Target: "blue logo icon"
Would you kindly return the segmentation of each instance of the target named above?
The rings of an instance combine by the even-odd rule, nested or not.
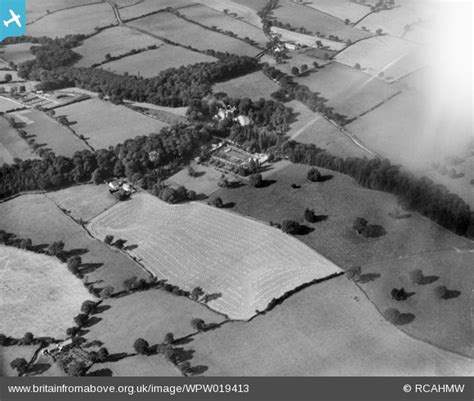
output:
[[[25,34],[26,30],[26,0],[0,0],[0,40],[10,37],[21,36]]]

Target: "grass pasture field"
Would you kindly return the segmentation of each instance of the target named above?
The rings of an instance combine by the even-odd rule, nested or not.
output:
[[[101,375],[105,375],[109,374],[115,377],[151,377],[155,376],[162,377],[181,377],[181,374],[175,366],[171,362],[167,361],[163,355],[150,355],[152,356],[134,355],[115,362],[110,362],[94,364],[90,371],[91,374],[96,371],[101,372]]]
[[[112,7],[107,3],[95,3],[97,4],[86,5],[79,7],[75,7],[49,14],[38,20],[28,25],[27,30],[27,35],[39,37],[41,36],[56,37],[63,37],[69,34],[94,34],[96,26],[100,28],[118,24],[117,23]]]
[[[18,65],[19,64],[28,60],[32,60],[36,57],[32,54],[31,55],[30,49],[33,44],[29,43],[17,43],[19,44],[4,45],[0,50],[0,58],[6,61],[7,63],[12,62]]]
[[[43,0],[41,1],[33,1],[27,2],[26,6],[27,16],[27,23],[30,24],[40,18],[50,13],[54,13],[60,10],[71,8],[80,7],[91,4],[96,3],[100,3],[100,0]]]
[[[251,9],[256,13],[260,11],[267,5],[268,1],[266,0],[232,0],[232,2],[239,4],[240,4]]]
[[[315,144],[317,146],[326,150],[332,154],[341,157],[360,157],[369,156],[367,153],[356,145],[334,125],[332,124],[318,113],[314,113],[298,101],[294,100],[285,104],[288,107],[292,108],[294,113],[294,120],[290,125],[290,129],[287,135],[292,139],[298,142],[303,143]]]
[[[211,308],[235,319],[250,319],[256,311],[265,309],[271,299],[279,296],[301,284],[339,272],[339,268],[298,241],[276,229],[227,211],[198,203],[179,205],[169,205],[148,194],[137,194],[131,201],[118,204],[97,217],[87,227],[96,238],[102,239],[108,234],[117,235],[138,247],[127,252],[139,259],[161,279],[167,279],[171,283],[189,291],[198,285],[207,293],[222,293],[221,297],[208,303]]]
[[[271,99],[271,94],[280,89],[279,83],[274,82],[261,71],[257,71],[228,81],[218,83],[214,85],[213,90],[214,93],[224,92],[229,96],[233,98],[240,98],[247,97],[253,100],[259,100],[260,98]]]
[[[244,41],[215,32],[185,20],[167,12],[163,12],[132,21],[128,25],[150,33],[159,37],[167,39],[180,44],[190,46],[199,50],[207,50],[212,49],[217,51],[233,53],[239,55],[254,56],[258,54],[261,50],[248,44]]]
[[[347,125],[346,128],[364,143],[369,144],[371,149],[397,163],[401,163],[406,166],[418,169],[427,169],[431,161],[437,161],[442,147],[449,144],[440,144],[434,134],[437,130],[437,122],[430,120],[426,113],[428,98],[416,92],[410,91],[405,91]],[[392,118],[396,115],[404,118]]]
[[[263,48],[268,41],[268,39],[261,28],[252,25],[239,19],[232,17],[201,4],[197,4],[196,6],[187,7],[180,10],[180,13],[190,20],[198,22],[208,27],[215,27],[218,29],[225,31],[230,31],[237,35],[237,37],[242,38],[247,37],[257,42]]]
[[[197,52],[192,51],[181,47],[166,44],[162,44],[158,49],[150,50],[103,64],[101,68],[120,74],[128,73],[130,75],[140,76],[146,78],[157,76],[160,72],[170,68],[178,68],[182,66],[204,62],[214,62],[216,58]]]
[[[85,40],[83,44],[74,50],[83,56],[76,64],[78,67],[90,65],[106,61],[105,55],[109,54],[113,57],[119,56],[134,49],[146,48],[154,45],[159,46],[164,43],[159,40],[123,26],[116,26],[118,27],[109,28],[90,38]]]
[[[222,173],[212,167],[208,167],[202,164],[192,166],[197,173],[196,177],[189,176],[187,168],[183,169],[166,180],[166,185],[183,186],[190,190],[194,191],[198,194],[204,194],[208,196],[219,188],[218,184],[221,177]]]
[[[66,329],[72,325],[74,316],[79,312],[82,302],[88,299],[94,300],[93,296],[87,291],[82,282],[69,272],[65,264],[61,263],[55,258],[11,247],[0,246],[0,266],[2,300],[0,304],[0,312],[2,316],[0,324],[0,333],[15,337],[21,337],[27,332],[31,332],[36,336],[52,336],[56,338],[64,338]]]
[[[313,285],[295,294],[266,314],[258,316],[249,322],[229,322],[219,329],[193,337],[187,346],[194,350],[193,364],[207,366],[206,375],[213,376],[405,376],[462,375],[469,376],[472,372],[473,363],[471,359],[447,352],[411,338],[383,319],[374,307],[355,285],[342,276]]]
[[[341,63],[353,67],[358,63],[364,71],[374,76],[379,77],[389,82],[395,81],[404,76],[418,70],[426,65],[427,61],[420,46],[405,40],[385,35],[357,42],[340,53],[336,56],[336,60]],[[383,72],[383,76],[379,75]]]
[[[328,14],[340,19],[343,20],[349,19],[350,22],[353,23],[357,21],[369,13],[370,9],[366,5],[360,4],[350,0],[314,0],[306,2],[307,6]]]
[[[21,129],[27,132],[29,138],[33,138],[35,142],[43,146],[43,148],[52,150],[55,154],[70,157],[77,151],[88,149],[85,143],[77,137],[65,127],[61,125],[52,118],[37,110],[28,110],[11,114],[18,123],[22,123]],[[28,123],[23,122],[28,120]]]
[[[0,95],[0,112],[4,113],[17,109],[25,107],[21,104],[21,103]]]
[[[198,0],[194,1],[221,12],[225,12],[227,9],[227,13],[234,18],[244,21],[258,28],[262,29],[263,25],[260,17],[258,16],[256,8],[263,4],[260,8],[263,8],[265,4],[264,0],[243,1],[235,0]]]
[[[268,177],[276,182],[263,188],[255,188],[248,186],[230,189],[221,189],[213,195],[221,197],[224,203],[235,202],[234,211],[264,222],[280,222],[285,219],[294,220],[306,225],[302,215],[306,208],[313,209],[322,220],[309,226],[315,230],[297,238],[344,269],[354,266],[369,264],[441,249],[467,248],[474,249],[474,243],[443,229],[414,212],[410,218],[395,220],[387,215],[397,207],[397,201],[394,196],[387,193],[362,188],[349,177],[329,170],[319,169],[328,180],[318,183],[311,183],[305,178],[310,166],[292,164],[288,167]],[[373,224],[378,224],[385,228],[386,234],[378,238],[369,239],[361,237],[353,232],[352,225],[357,216],[365,218]],[[293,183],[301,187],[297,189],[290,188]]]
[[[371,33],[346,25],[342,20],[301,4],[297,4],[289,0],[280,0],[277,8],[273,10],[271,16],[284,24],[289,23],[291,27],[298,29],[302,27],[313,34],[319,32],[325,36],[334,35],[345,41],[349,40],[353,42],[360,39],[368,37]]]
[[[120,106],[104,101],[97,99],[92,99],[61,107],[56,109],[56,116],[66,115],[70,122],[76,122],[70,127],[79,135],[84,135],[90,145],[96,149],[104,148],[124,142],[126,139],[133,138],[140,135],[147,135],[151,133],[158,133],[164,127],[168,126],[168,124],[152,118],[147,117],[124,106]]]
[[[111,207],[118,202],[117,198],[110,194],[108,186],[104,184],[97,185],[93,184],[85,184],[71,187],[57,191],[46,193],[47,198],[52,200],[58,206],[68,211],[69,215],[78,220],[88,221],[99,214]]]
[[[398,93],[399,89],[387,83],[374,78],[363,72],[336,62],[327,65],[322,68],[303,76],[295,77],[295,81],[308,87],[312,92],[318,92],[323,97],[328,100],[327,105],[332,107],[338,112],[349,118],[354,118],[377,106]]]
[[[123,4],[119,4],[119,12],[122,20],[127,21],[141,17],[162,10],[166,9],[168,7],[172,7],[179,10],[180,9],[194,4],[197,2],[194,0],[162,0],[158,1],[154,0],[134,1],[125,0]]]
[[[472,270],[474,258],[474,251],[464,250],[453,250],[428,253],[411,257],[374,264],[363,268],[362,274],[371,275],[379,274],[380,278],[366,282],[362,281],[359,285],[366,293],[371,301],[375,303],[381,312],[392,307],[414,314],[414,320],[409,324],[399,327],[404,331],[416,338],[436,345],[441,348],[474,358],[473,328],[471,322],[471,304],[470,300],[474,281]],[[393,288],[404,288],[410,296],[407,300],[401,301],[393,300],[390,293]],[[409,277],[409,272],[416,269],[421,269],[426,280],[420,285],[413,284]],[[434,288],[441,285],[445,285],[451,293],[450,299],[440,299],[435,296]],[[474,359],[472,363],[474,371]]]
[[[80,269],[89,283],[94,283],[94,287],[101,288],[110,285],[114,287],[115,291],[121,291],[123,287],[123,281],[132,277],[148,279],[149,275],[125,254],[91,238],[83,228],[66,215],[49,199],[43,195],[24,195],[0,204],[0,215],[1,229],[14,234],[21,238],[30,238],[34,246],[43,248],[56,241],[64,241],[67,255],[79,255],[83,263]],[[66,267],[63,267],[68,274]]]
[[[196,318],[202,319],[207,323],[219,323],[224,321],[224,317],[195,302],[181,296],[176,296],[160,289],[152,289],[104,301],[101,305],[105,310],[97,316],[102,319],[96,324],[90,327],[89,332],[83,336],[90,342],[99,341],[112,353],[134,353],[133,344],[137,338],[144,338],[152,345],[162,343],[166,334],[171,331],[176,339],[184,337],[196,331],[191,327],[191,319]]]
[[[19,136],[15,129],[10,128],[9,123],[4,118],[0,118],[0,166],[4,163],[11,164],[15,158],[24,159],[37,159],[39,158],[28,145],[26,141]],[[3,99],[0,97],[0,108]]]
[[[17,377],[19,373],[11,368],[10,364],[14,359],[19,358],[24,358],[28,362],[31,360],[39,346],[40,345],[34,345],[30,346],[10,346],[6,347],[0,346],[0,377]]]

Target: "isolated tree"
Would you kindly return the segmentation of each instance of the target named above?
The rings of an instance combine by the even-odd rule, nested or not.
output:
[[[299,223],[295,221],[289,220],[284,220],[281,226],[281,230],[285,233],[293,235],[297,234],[301,232],[301,227]]]
[[[393,324],[397,324],[399,321],[400,316],[400,312],[395,308],[388,308],[383,314],[383,315],[385,319]]]
[[[250,176],[250,180],[249,181],[251,186],[257,188],[261,187],[263,182],[262,175],[259,173],[258,173]]]
[[[412,270],[409,274],[410,279],[413,284],[419,285],[423,283],[424,276],[421,270],[419,269],[415,269],[417,270]]]
[[[194,168],[191,166],[189,166],[188,169],[188,174],[190,177],[194,177],[196,176],[196,172]]]
[[[291,73],[295,76],[299,75],[299,69],[295,66],[294,65],[291,69]]]
[[[302,64],[300,68],[301,68],[301,72],[303,73],[307,71],[308,69],[308,65],[306,64]]]
[[[70,337],[74,337],[79,331],[79,328],[76,326],[72,326],[74,327],[69,327],[66,331],[66,335]]]
[[[122,249],[124,246],[126,241],[122,239],[117,239],[113,244],[113,246],[119,249]]]
[[[357,281],[360,277],[361,273],[361,267],[359,266],[349,268],[346,272],[346,277],[351,280],[353,281]]]
[[[219,187],[224,188],[228,187],[228,181],[225,176],[226,175],[222,174],[219,180],[218,185]]]
[[[109,245],[113,242],[114,236],[110,235],[106,235],[105,239],[104,240],[105,244]]]
[[[189,373],[191,369],[191,365],[189,361],[184,361],[179,364],[179,368],[184,375],[185,373],[185,375]]]
[[[358,63],[357,62],[354,66],[354,68],[358,69],[359,71],[361,69],[361,65]]]
[[[87,315],[91,314],[93,312],[97,305],[96,302],[89,300],[87,300],[83,302],[81,308],[81,312],[82,312]]]
[[[134,342],[133,347],[136,352],[141,355],[145,355],[148,353],[149,349],[149,343],[145,340],[143,338],[139,338]]]
[[[8,341],[6,340],[8,339],[6,335],[2,334],[0,334],[0,346],[4,346],[6,345]]]
[[[307,179],[313,182],[317,182],[320,181],[322,176],[318,169],[317,169],[314,167],[313,167],[307,171]]]
[[[358,218],[355,219],[353,225],[353,229],[359,233],[360,234],[364,232],[368,225],[368,221],[366,219],[358,217]]]
[[[317,216],[314,212],[314,210],[307,208],[304,213],[304,219],[309,222],[311,223],[315,223],[317,220]]]
[[[19,375],[23,375],[25,373],[28,366],[28,362],[23,358],[15,358],[10,364],[11,368],[17,371]]]
[[[400,288],[400,289],[393,288],[391,292],[392,299],[399,301],[405,300],[409,297],[408,296],[404,288]]]
[[[382,35],[383,31],[381,28],[379,28],[376,30],[376,34],[378,35]]]
[[[444,286],[437,286],[434,290],[435,296],[439,299],[447,299],[448,297],[449,292],[446,286],[442,285]]]
[[[218,208],[222,208],[223,204],[223,202],[221,198],[219,197],[217,197],[213,199],[212,204],[214,206]]]
[[[8,73],[6,74],[5,74],[4,78],[4,82],[8,82],[7,83],[12,81],[12,74]]]
[[[350,24],[350,21],[347,17],[344,21],[346,25]]]
[[[164,340],[164,344],[170,344],[174,341],[174,337],[173,333],[169,332],[165,335]]]
[[[87,368],[86,364],[82,361],[73,361],[68,367],[68,375],[76,377],[77,376],[84,376],[87,370]]]
[[[191,320],[191,326],[196,330],[200,331],[204,331],[206,327],[204,320],[197,318],[195,318]]]

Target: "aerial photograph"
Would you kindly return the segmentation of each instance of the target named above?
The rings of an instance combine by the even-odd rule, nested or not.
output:
[[[387,376],[474,377],[474,142],[472,102],[472,1],[423,0],[26,0],[25,14],[11,7],[0,13],[0,374],[4,377],[266,377]]]

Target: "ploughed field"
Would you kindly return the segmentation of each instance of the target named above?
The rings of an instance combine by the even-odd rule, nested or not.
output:
[[[294,238],[268,226],[232,213],[197,203],[171,206],[148,194],[138,194],[129,201],[118,204],[97,217],[87,227],[96,238],[104,239],[107,234],[126,240],[130,254],[137,258],[160,279],[168,279],[170,283],[189,291],[199,285],[208,294],[223,294],[207,304],[213,309],[235,319],[249,319],[259,310],[264,310],[271,300],[304,283],[324,278],[340,271],[338,267]]]

